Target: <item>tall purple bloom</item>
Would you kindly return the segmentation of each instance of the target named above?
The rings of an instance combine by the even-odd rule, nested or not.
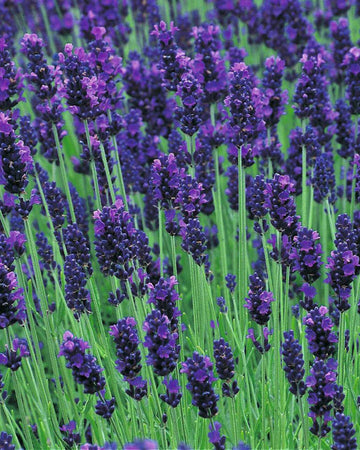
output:
[[[273,294],[271,292],[265,291],[265,284],[262,278],[255,272],[254,274],[249,276],[250,283],[249,294],[248,292],[249,297],[245,299],[246,301],[244,307],[248,309],[251,317],[254,321],[260,325],[265,325],[269,321],[271,313],[271,304],[274,300]]]
[[[304,366],[304,362],[301,345],[297,339],[294,339],[294,332],[291,330],[284,333],[284,340],[281,347],[281,353],[285,365],[283,367],[286,377],[290,384],[289,391],[296,396],[303,396],[307,390],[303,379],[305,374]]]
[[[21,324],[25,320],[26,316],[25,302],[20,289],[18,289],[16,276],[14,272],[10,271],[3,263],[0,263],[0,329],[3,329],[17,322]]]
[[[316,243],[320,238],[319,233],[313,230],[304,227],[300,227],[293,239],[294,247],[293,245],[293,250],[290,256],[294,261],[293,271],[298,271],[305,281],[311,284],[317,280],[320,276],[320,267],[322,264],[321,259],[322,249],[320,243]]]
[[[0,111],[5,111],[10,110],[15,107],[22,98],[21,94],[22,92],[22,76],[20,70],[16,68],[14,62],[12,61],[12,57],[6,37],[1,35],[0,40]]]
[[[22,362],[22,358],[31,356],[26,339],[14,338],[10,350],[7,344],[5,353],[0,353],[0,364],[4,365],[14,371],[18,370],[21,366]]]
[[[57,357],[64,356],[67,361],[66,367],[72,370],[73,377],[76,383],[84,385],[84,393],[89,394],[94,394],[104,389],[105,385],[105,379],[101,374],[104,369],[97,364],[96,359],[93,355],[84,353],[90,347],[88,343],[74,336],[70,331],[65,331],[63,338],[63,342],[60,347],[60,351]]]
[[[91,307],[90,292],[85,288],[86,282],[86,274],[82,266],[78,262],[78,258],[73,254],[68,254],[65,259],[64,269],[65,281],[65,298],[67,305],[74,313],[75,318],[79,319],[81,314],[91,312]]]
[[[154,373],[160,376],[167,376],[175,369],[179,355],[180,347],[177,342],[178,340],[178,333],[171,330],[171,323],[167,316],[157,310],[153,310],[145,319],[143,326],[143,328],[146,333],[144,345],[148,350],[147,360],[147,364],[153,366]]]
[[[160,399],[167,403],[169,405],[173,408],[177,407],[182,397],[182,394],[180,386],[178,380],[174,379],[170,376],[163,380],[163,383],[166,387],[166,394],[161,394],[159,395]]]
[[[279,231],[289,236],[294,235],[298,224],[299,216],[296,215],[296,205],[292,195],[294,191],[294,185],[290,180],[289,176],[283,175],[275,174],[273,179],[268,182],[264,191],[266,198],[264,206],[269,209],[272,225]]]
[[[352,47],[344,57],[344,64],[346,68],[346,74],[345,78],[347,98],[349,102],[352,114],[359,115],[360,111],[360,49],[356,47]]]
[[[231,380],[235,377],[235,366],[233,353],[231,348],[229,344],[222,337],[218,340],[214,340],[213,346],[214,354],[214,358],[216,362],[216,367],[217,373],[220,379],[224,381],[222,385],[222,391],[224,396],[230,397],[234,397],[239,392],[239,388],[236,379],[231,384]]]
[[[332,446],[332,450],[341,450],[339,449],[348,450],[355,450],[358,448],[356,439],[355,434],[356,432],[349,416],[345,416],[345,415],[341,413],[337,413],[332,421],[332,432],[334,444]]]
[[[310,406],[309,416],[313,422],[310,432],[320,437],[324,437],[330,430],[329,423],[331,420],[332,401],[335,396],[337,387],[336,382],[336,375],[337,363],[334,359],[330,358],[326,362],[321,359],[316,359],[310,371],[311,375],[306,378],[306,385],[309,389],[308,402]]]
[[[135,379],[140,372],[142,367],[141,362],[141,355],[138,346],[140,342],[138,336],[136,328],[136,322],[134,318],[130,317],[126,317],[117,321],[117,324],[111,326],[109,333],[113,337],[116,347],[116,351],[118,359],[116,362],[116,369],[127,379]]]
[[[265,96],[264,101],[266,101],[266,105],[263,109],[264,113],[264,120],[267,128],[271,128],[277,125],[281,116],[286,112],[284,108],[288,98],[287,91],[283,91],[281,88],[282,79],[284,71],[285,63],[281,58],[272,56],[266,59],[262,83]]]
[[[201,116],[202,111],[201,102],[202,91],[198,81],[190,71],[182,75],[177,87],[177,95],[181,98],[182,106],[176,108],[176,118],[179,119],[181,131],[187,135],[192,136],[198,131],[202,121]]]
[[[339,84],[343,82],[345,76],[343,63],[345,55],[349,51],[352,46],[350,35],[349,24],[347,18],[341,17],[337,22],[331,21],[330,28],[333,41],[332,44],[332,49],[333,57],[335,68],[335,82]]]
[[[331,331],[334,325],[329,316],[327,316],[328,310],[325,306],[316,307],[312,310],[311,310],[303,320],[304,325],[306,325],[306,337],[308,341],[309,351],[318,358],[325,360],[335,354],[335,345],[338,341],[337,336]]]
[[[217,400],[218,402],[219,396],[214,391],[212,384],[215,380],[213,373],[213,364],[208,356],[203,356],[196,352],[194,352],[192,358],[188,358],[182,365],[181,373],[186,373],[188,381],[187,388],[191,393],[192,397],[192,405],[197,407],[199,410],[199,416],[205,418],[211,418],[218,413]]]
[[[209,428],[210,432],[208,433],[209,441],[209,442],[213,444],[215,450],[225,450],[226,435],[221,436],[220,433],[221,425],[219,422],[209,423]]]

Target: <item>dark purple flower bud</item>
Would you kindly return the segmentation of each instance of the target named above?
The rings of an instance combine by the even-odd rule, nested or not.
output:
[[[17,280],[15,273],[11,271],[2,263],[0,263],[0,329],[3,329],[17,322],[21,324],[26,319],[26,312],[25,303],[22,294],[22,290],[18,289]]]
[[[147,360],[147,364],[153,366],[154,373],[160,376],[167,376],[175,369],[179,355],[180,347],[177,343],[178,339],[178,333],[171,330],[171,323],[167,316],[162,314],[159,310],[153,310],[145,319],[143,326],[143,329],[146,333],[144,345],[148,350]]]
[[[23,86],[22,83],[22,78],[20,70],[16,68],[9,48],[7,44],[10,44],[10,39],[8,39],[8,43],[6,43],[6,39],[4,35],[0,39],[0,111],[7,111],[13,109],[19,102],[23,100],[21,95]],[[1,124],[0,127],[0,132],[1,131]]]
[[[117,324],[111,326],[109,333],[113,337],[116,347],[116,352],[118,359],[116,362],[116,369],[129,380],[136,378],[141,370],[141,355],[138,348],[139,342],[135,319],[131,317],[126,317],[117,321]]]
[[[29,147],[25,146],[23,140],[18,140],[13,128],[8,122],[11,119],[0,112],[0,183],[4,185],[4,189],[10,193],[19,194],[23,192],[28,183],[28,172],[33,170],[33,161]],[[6,125],[1,126],[1,122]]]
[[[182,397],[181,387],[180,386],[178,380],[174,379],[170,376],[163,380],[163,383],[166,387],[166,394],[161,394],[159,395],[160,399],[167,403],[169,405],[173,408],[177,407]]]
[[[324,80],[322,76],[322,65],[325,62],[320,54],[313,56],[305,53],[300,61],[303,63],[302,73],[297,82],[293,100],[294,104],[295,113],[301,120],[311,117],[318,99],[319,91],[324,83]]]
[[[159,202],[163,208],[168,209],[174,205],[174,202],[178,195],[181,183],[181,180],[185,177],[184,169],[180,169],[177,165],[175,155],[170,153],[169,155],[161,155],[159,159],[155,159],[153,163],[149,183],[153,192],[152,196],[155,201]]]
[[[229,290],[231,294],[233,294],[235,290],[236,286],[236,276],[230,273],[225,276],[226,286]]]
[[[339,99],[336,103],[335,108],[338,114],[335,120],[337,128],[336,131],[336,142],[341,146],[337,151],[340,156],[344,158],[352,158],[354,154],[354,135],[353,124],[351,118],[351,113],[349,105],[343,99]]]
[[[68,225],[67,227],[63,229],[63,237],[65,246],[68,254],[74,254],[77,264],[82,267],[87,276],[91,275],[93,271],[90,258],[90,254],[89,243],[88,241],[77,224],[73,223]]]
[[[310,371],[311,375],[306,378],[306,385],[309,389],[308,392],[308,402],[310,406],[309,416],[313,422],[310,432],[319,437],[324,437],[330,430],[329,423],[331,419],[330,415],[332,407],[332,401],[335,395],[336,386],[336,375],[337,363],[334,359],[330,358],[326,362],[321,359],[316,359]]]
[[[96,414],[108,420],[111,418],[113,413],[115,409],[115,398],[113,397],[109,400],[100,400],[96,403],[95,408],[95,410]]]
[[[281,232],[289,236],[294,235],[298,224],[299,216],[296,215],[296,205],[292,194],[294,191],[294,185],[290,180],[289,176],[283,175],[275,174],[273,179],[266,183],[266,187],[264,193],[266,198],[264,206],[269,209],[272,225]]]
[[[256,272],[253,275],[249,276],[250,283],[249,294],[248,292],[249,298],[245,299],[247,303],[243,306],[248,309],[251,317],[254,321],[260,325],[264,325],[269,321],[271,313],[271,304],[274,300],[272,292],[265,291],[265,283]]]
[[[343,62],[345,56],[352,46],[350,35],[349,24],[347,18],[341,17],[338,22],[332,21],[330,24],[330,28],[332,39],[332,54],[336,72],[334,78],[336,83],[341,84],[345,77]]]
[[[203,356],[196,352],[194,352],[192,358],[188,358],[182,365],[181,373],[186,373],[188,381],[187,388],[190,392],[192,396],[192,405],[197,407],[199,409],[198,416],[205,418],[211,418],[217,414],[218,412],[217,402],[219,397],[214,391],[212,384],[215,380],[213,373],[213,364],[208,356]]]
[[[351,284],[355,277],[359,267],[359,257],[350,250],[346,242],[340,242],[338,245],[336,250],[332,251],[330,256],[328,258],[328,264],[326,264],[326,268],[330,269],[327,277],[325,281],[326,283],[330,284],[334,291],[337,295],[337,299],[335,300],[337,308],[342,312],[343,312],[350,308],[350,304],[348,302],[352,289]]]
[[[102,211],[98,210],[94,212],[95,224],[95,246],[96,254],[102,273],[106,276],[113,275],[122,280],[128,279],[133,271],[133,261],[136,256],[136,242],[137,230],[135,229],[131,215],[125,209],[121,200],[117,200],[111,207],[104,207]]]
[[[224,297],[217,297],[216,301],[218,306],[219,306],[220,312],[224,314],[227,313],[228,309],[226,305],[226,301],[225,301]]]
[[[306,387],[303,378],[305,373],[304,366],[304,362],[301,345],[300,345],[298,340],[294,338],[294,333],[292,330],[284,333],[284,341],[282,344],[281,353],[285,364],[283,368],[285,372],[287,380],[289,381],[290,385],[289,391],[293,394],[300,397],[304,395],[306,391]]]
[[[79,445],[81,440],[81,438],[80,433],[75,433],[76,427],[76,422],[74,421],[70,421],[70,422],[59,427],[60,431],[62,434],[64,442],[71,448],[75,445]]]
[[[219,38],[220,28],[215,25],[204,25],[202,26],[193,28],[193,34],[195,41],[194,45],[196,53],[193,63],[193,70],[195,75],[200,82],[204,92],[204,101],[207,103],[215,103],[221,100],[224,96],[226,92],[226,71],[224,61],[220,54],[221,46],[221,42]]]
[[[271,347],[269,343],[268,337],[273,334],[273,330],[269,330],[266,326],[263,329],[263,335],[264,339],[263,341],[263,345],[259,342],[255,336],[253,327],[248,329],[248,334],[245,338],[251,339],[256,349],[262,354],[269,351]]]
[[[178,30],[171,21],[168,31],[165,22],[161,21],[159,25],[155,25],[151,34],[157,38],[160,46],[161,58],[159,68],[161,71],[166,89],[173,91],[176,91],[177,87],[182,75],[187,70],[188,59],[182,50],[178,48],[175,42],[174,33]]]
[[[6,350],[4,353],[0,353],[0,364],[2,364],[14,371],[18,370],[21,366],[22,362],[22,358],[31,356],[26,339],[15,338],[12,342],[12,347],[11,349],[5,344]]]
[[[12,440],[13,436],[6,433],[7,432],[2,431],[0,434],[0,448],[4,449],[5,450],[15,450],[15,445],[12,444]]]
[[[321,258],[322,251],[321,244],[315,242],[320,239],[319,233],[313,230],[304,227],[300,227],[293,239],[293,250],[290,256],[294,261],[293,271],[298,271],[305,281],[311,284],[315,282],[320,276],[320,266],[322,265]]]
[[[127,297],[127,294],[121,291],[123,290],[120,289],[116,289],[115,293],[111,292],[109,293],[108,302],[113,305],[116,306],[120,305]]]
[[[265,202],[265,193],[266,183],[264,178],[262,175],[258,175],[254,178],[250,177],[250,182],[246,188],[246,206],[248,213],[250,219],[258,221],[264,217],[267,213],[267,208],[264,206]]]
[[[179,121],[181,131],[187,135],[192,136],[198,131],[202,121],[201,116],[202,111],[201,102],[202,91],[198,80],[193,76],[191,72],[188,72],[183,74],[177,88],[177,95],[181,98],[182,106],[176,108],[176,117]]]
[[[186,223],[192,218],[196,218],[200,213],[202,205],[207,202],[206,197],[203,191],[203,187],[201,183],[199,183],[189,175],[186,175],[181,181],[178,193],[176,198],[174,202],[174,206],[180,210]]]
[[[213,346],[214,352],[214,356],[216,363],[216,368],[218,375],[220,379],[225,381],[222,386],[222,391],[224,396],[230,397],[234,397],[240,390],[235,379],[230,386],[230,382],[235,375],[235,366],[233,354],[232,350],[229,344],[222,338],[218,339],[220,340],[215,340]]]
[[[209,428],[210,432],[208,434],[209,442],[213,444],[215,450],[225,450],[226,435],[221,436],[220,433],[221,425],[220,423],[215,421],[214,423],[209,423]]]
[[[264,94],[264,105],[263,109],[264,115],[264,120],[267,128],[270,128],[278,124],[281,117],[285,111],[285,105],[288,99],[287,91],[282,91],[281,86],[285,66],[285,62],[278,57],[271,56],[265,60],[265,68],[262,81]]]
[[[317,203],[321,203],[328,198],[330,203],[334,204],[336,200],[335,186],[336,186],[334,166],[333,158],[330,153],[322,153],[317,159],[315,163],[313,175],[311,181],[314,188],[314,199]]]
[[[88,343],[76,337],[74,337],[70,331],[65,331],[63,338],[63,342],[60,347],[60,351],[57,357],[64,356],[67,361],[66,367],[72,370],[72,374],[76,383],[84,385],[84,393],[89,394],[93,394],[104,389],[105,385],[105,378],[100,374],[104,369],[99,366],[96,362],[96,359],[93,355],[84,353],[86,349],[90,348]]]
[[[351,421],[350,417],[343,414],[337,413],[334,418],[332,422],[332,432],[334,444],[332,445],[332,449],[335,450],[345,449],[348,450],[357,450],[357,441],[355,435],[355,431],[353,423]]]
[[[345,75],[347,98],[349,102],[352,114],[359,115],[360,111],[360,70],[360,49],[356,47],[352,47],[345,56],[343,61],[346,69],[346,77]]]
[[[141,378],[143,377],[139,376],[133,379],[129,379],[125,378],[124,380],[128,382],[129,386],[129,388],[125,391],[127,395],[128,395],[132,398],[137,401],[141,401],[142,397],[147,396],[148,389],[147,391],[147,381]]]
[[[310,284],[304,283],[300,289],[303,293],[304,294],[304,298],[299,301],[300,304],[302,308],[303,308],[308,312],[309,312],[314,309],[315,306],[318,306],[313,300],[316,295],[317,291],[316,291],[315,287],[308,285]]]
[[[57,187],[55,182],[45,182],[42,187],[50,216],[55,230],[61,228],[65,221],[65,210],[63,198],[63,194],[59,188]]]
[[[308,341],[309,351],[318,358],[325,360],[335,354],[335,345],[338,341],[337,336],[331,331],[334,325],[329,316],[327,316],[328,310],[325,306],[316,307],[312,310],[311,310],[303,320],[304,325],[306,325],[306,337]]]
[[[170,321],[173,333],[177,330],[178,324],[178,317],[182,314],[179,310],[176,305],[180,298],[178,293],[174,287],[178,284],[177,279],[173,276],[167,279],[160,278],[155,286],[151,283],[148,284],[149,292],[149,296],[148,303],[153,304],[155,309],[160,311],[162,314],[167,316]]]
[[[263,126],[263,122],[257,117],[256,105],[254,101],[253,94],[254,84],[248,67],[242,62],[234,64],[229,74],[230,84],[229,94],[225,100],[225,104],[230,110],[231,115],[230,126],[231,142],[238,148],[242,146],[250,140],[256,137]]]
[[[78,262],[77,256],[73,254],[70,254],[65,257],[64,271],[65,279],[65,298],[67,305],[73,312],[76,319],[79,320],[82,313],[88,314],[91,310],[91,302],[89,290],[85,288],[86,284],[86,273],[83,268]]]

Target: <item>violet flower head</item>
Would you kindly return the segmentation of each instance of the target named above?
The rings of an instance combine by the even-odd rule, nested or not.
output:
[[[213,346],[214,354],[214,358],[216,362],[216,370],[218,375],[220,379],[224,381],[222,385],[222,391],[224,396],[229,397],[234,397],[239,392],[239,388],[236,380],[231,382],[235,375],[235,366],[233,353],[231,348],[229,344],[222,337],[218,340],[214,340]]]
[[[20,70],[16,68],[9,48],[7,40],[5,36],[1,36],[0,39],[0,112],[10,110],[16,106],[19,102],[23,100],[21,95],[23,86],[22,83],[22,76]]]
[[[267,209],[265,206],[265,201],[266,197],[264,192],[266,187],[266,183],[264,178],[262,175],[258,175],[253,178],[251,176],[249,185],[246,188],[246,206],[248,213],[249,219],[258,221],[264,217],[267,213]]]
[[[13,436],[9,434],[8,434],[4,431],[3,430],[0,434],[0,448],[2,448],[8,450],[15,450],[15,445],[12,444],[12,440]]]
[[[159,159],[155,159],[153,163],[149,182],[150,188],[153,192],[153,199],[160,203],[163,208],[168,209],[173,206],[179,192],[181,181],[185,175],[184,170],[179,168],[174,154],[170,153],[169,155],[161,155]]]
[[[350,307],[348,300],[350,296],[352,287],[351,284],[355,277],[359,266],[359,257],[350,250],[346,242],[340,242],[338,245],[336,250],[332,251],[330,256],[328,258],[328,263],[326,264],[326,268],[330,269],[325,282],[329,284],[337,295],[335,300],[337,308],[342,312],[347,311]]]
[[[22,324],[26,317],[26,312],[24,299],[22,294],[22,290],[18,289],[17,280],[15,273],[11,271],[2,263],[0,263],[0,329],[3,329],[17,322]]]
[[[166,403],[173,408],[177,407],[182,397],[182,394],[180,385],[178,381],[170,376],[164,379],[163,382],[166,388],[166,394],[161,394],[159,395],[160,399],[164,401]]]
[[[360,48],[352,47],[344,57],[344,64],[346,68],[346,73],[345,77],[347,98],[349,102],[351,110],[351,114],[359,115],[360,111]]]
[[[332,446],[332,450],[341,450],[339,449],[355,450],[358,448],[357,444],[357,440],[355,436],[356,432],[349,416],[345,416],[345,415],[341,413],[337,413],[332,421],[332,432],[334,444]]]
[[[33,161],[29,147],[25,146],[23,141],[18,139],[12,126],[10,123],[10,117],[0,112],[0,184],[4,184],[4,189],[10,193],[19,194],[23,192],[28,183],[28,172],[33,171]]]
[[[321,244],[316,242],[321,238],[318,232],[304,227],[300,227],[293,239],[294,246],[293,247],[293,251],[290,256],[294,261],[293,271],[298,271],[304,280],[308,283],[313,284],[320,276],[320,266],[322,265],[321,258],[322,251]]]
[[[131,317],[125,317],[117,322],[117,324],[111,326],[109,333],[113,338],[116,346],[116,352],[118,359],[116,362],[116,368],[127,380],[134,379],[138,376],[142,368],[141,361],[141,355],[138,346],[140,342],[138,336],[135,319]]]
[[[281,347],[281,353],[285,365],[283,367],[286,377],[290,384],[289,391],[293,394],[300,397],[304,395],[306,391],[306,387],[303,380],[305,373],[304,366],[304,362],[301,345],[297,339],[294,339],[294,332],[291,330],[284,333],[284,340]]]
[[[135,440],[134,442],[130,443],[126,443],[123,450],[159,450],[159,447],[157,442],[153,440],[147,439],[143,439],[145,440]]]
[[[17,371],[21,366],[22,362],[22,358],[31,356],[26,339],[15,338],[12,342],[11,348],[5,345],[6,349],[4,353],[0,353],[0,364],[1,364],[11,369],[11,371]]]
[[[352,120],[351,119],[351,113],[350,106],[346,103],[344,99],[338,99],[335,105],[337,116],[335,120],[337,128],[336,129],[336,141],[340,146],[336,152],[343,158],[352,158],[354,154],[355,140]]]
[[[229,290],[231,294],[233,294],[235,290],[236,286],[236,275],[230,273],[225,276],[226,286]]]
[[[271,128],[277,125],[281,117],[285,111],[285,105],[288,99],[287,91],[283,91],[281,88],[283,73],[284,73],[285,63],[281,58],[272,56],[265,60],[265,68],[262,83],[265,96],[264,100],[266,104],[263,108],[265,124],[267,128]]]
[[[220,434],[221,425],[220,423],[215,421],[214,423],[210,423],[209,426],[209,430],[210,430],[208,434],[209,442],[213,444],[215,450],[225,450],[226,436]]]
[[[218,412],[217,404],[219,397],[215,392],[212,385],[215,380],[213,373],[213,364],[208,356],[204,356],[194,351],[192,358],[188,358],[182,365],[181,373],[186,373],[188,381],[187,388],[190,392],[192,396],[192,405],[197,407],[199,416],[205,418],[213,418]]]
[[[148,284],[149,292],[149,296],[148,303],[154,305],[154,308],[162,313],[162,314],[167,316],[171,323],[172,331],[176,331],[178,326],[178,317],[182,314],[176,305],[176,304],[180,299],[179,295],[174,287],[179,283],[174,276],[169,277],[171,278],[165,279],[161,277],[155,286],[151,283]]]
[[[106,276],[114,276],[122,280],[128,279],[133,271],[133,267],[132,263],[136,256],[136,237],[137,233],[131,216],[124,208],[122,200],[117,200],[114,205],[95,211],[94,215],[95,221],[95,246],[96,254],[102,273]]]
[[[61,228],[65,221],[65,209],[62,191],[57,187],[55,182],[45,182],[42,187],[44,194],[50,217],[52,221],[55,230]]]
[[[115,398],[113,397],[109,400],[100,400],[96,403],[95,408],[95,413],[100,416],[107,420],[111,418],[113,413],[115,409]]]
[[[314,199],[317,203],[321,203],[328,198],[330,204],[334,204],[336,200],[336,194],[335,190],[336,184],[335,178],[334,163],[333,158],[331,153],[322,153],[316,160],[314,168],[313,175],[311,181],[314,188]]]
[[[310,406],[309,416],[313,422],[310,432],[319,437],[324,437],[330,430],[329,423],[331,420],[332,401],[335,396],[337,386],[336,383],[336,376],[337,362],[331,358],[326,361],[320,359],[316,359],[311,369],[310,368],[311,375],[306,378],[306,385],[308,388],[308,402]]]
[[[349,25],[348,21],[345,17],[341,17],[338,21],[332,21],[330,24],[330,28],[332,39],[332,54],[334,62],[336,74],[335,75],[335,82],[339,84],[343,82],[345,76],[343,62],[345,56],[352,46],[350,35]]]
[[[86,354],[85,351],[90,348],[88,343],[74,336],[70,331],[65,331],[63,338],[63,342],[60,347],[60,351],[57,357],[64,356],[67,362],[66,367],[72,370],[72,374],[76,383],[84,385],[84,394],[94,394],[104,389],[105,385],[105,378],[100,374],[104,369],[99,366],[96,362],[96,358],[90,354]]]
[[[188,72],[183,74],[177,88],[177,95],[181,98],[182,106],[176,108],[176,117],[180,123],[180,128],[182,132],[189,136],[193,136],[198,131],[202,121],[201,115],[202,111],[201,103],[202,91],[198,81],[191,72]]]
[[[199,183],[189,175],[186,175],[181,181],[178,193],[174,203],[175,208],[180,210],[183,216],[183,220],[187,223],[191,218],[196,218],[200,214],[202,206],[207,202],[203,187],[201,183]]]
[[[161,376],[168,376],[176,367],[177,361],[179,356],[180,348],[178,344],[178,332],[172,332],[170,320],[158,310],[153,310],[145,319],[143,326],[143,328],[146,333],[144,345],[148,350],[147,360],[147,364],[153,366],[154,374]]]
[[[67,225],[69,226],[63,229],[63,237],[65,246],[68,254],[73,254],[76,258],[76,263],[82,267],[87,276],[91,275],[93,271],[90,258],[90,254],[89,243],[82,231],[76,223]]]
[[[91,312],[91,302],[89,290],[85,288],[86,284],[86,274],[82,266],[78,262],[77,256],[73,254],[68,254],[65,258],[64,270],[65,280],[65,298],[67,305],[73,312],[76,319],[79,320],[82,313],[86,313],[87,314]]]
[[[230,86],[228,95],[225,100],[225,104],[230,110],[230,128],[229,130],[232,144],[239,148],[249,141],[255,138],[263,126],[263,122],[258,118],[253,96],[254,83],[249,70],[244,62],[234,64],[229,74]]]
[[[255,272],[254,274],[249,276],[250,286],[248,294],[250,296],[244,300],[246,300],[244,307],[248,309],[251,317],[254,321],[260,325],[265,325],[269,321],[271,313],[271,304],[274,300],[273,294],[271,292],[265,291],[265,284],[262,278]]]
[[[323,84],[322,75],[322,65],[324,61],[319,53],[316,57],[310,56],[305,53],[300,61],[303,63],[302,73],[297,82],[293,100],[294,104],[295,114],[302,120],[311,116],[314,110],[317,101],[318,89]]]
[[[168,30],[165,22],[161,21],[159,25],[155,25],[151,34],[157,38],[160,46],[161,58],[159,66],[161,71],[166,89],[176,92],[177,86],[180,81],[182,74],[186,71],[188,60],[184,53],[175,43],[174,34],[177,30],[172,21]]]
[[[75,432],[76,428],[76,422],[74,421],[70,421],[70,422],[59,427],[59,429],[62,435],[63,440],[69,447],[73,447],[74,445],[78,445],[80,444],[81,438],[80,433]]]
[[[221,100],[224,96],[226,92],[226,70],[224,61],[220,54],[221,46],[221,42],[219,38],[220,30],[218,26],[214,25],[201,25],[203,26],[193,28],[193,34],[195,38],[194,46],[196,53],[193,63],[193,70],[195,75],[200,82],[204,92],[204,103],[215,103]]]
[[[70,112],[78,117],[82,120],[94,119],[108,109],[108,103],[104,96],[106,83],[96,75],[95,70],[91,67],[89,54],[85,53],[83,48],[76,48],[73,53],[73,48],[72,44],[65,44],[64,54],[59,52],[59,60],[64,76],[64,87],[62,90],[63,95],[66,99],[67,105]]]
[[[275,174],[273,179],[266,183],[266,187],[264,191],[266,198],[264,205],[269,210],[272,224],[277,230],[289,236],[293,236],[295,234],[298,224],[299,216],[296,215],[296,205],[293,197],[294,185],[291,181],[288,175],[283,175]]]
[[[328,310],[325,306],[316,307],[311,310],[303,320],[304,325],[306,325],[306,329],[305,333],[308,341],[309,351],[318,358],[325,360],[335,354],[335,345],[338,341],[337,336],[331,331],[334,325],[328,314],[327,316]]]
[[[128,385],[128,389],[124,392],[132,398],[137,401],[141,401],[146,395],[147,397],[148,390],[147,385],[147,381],[145,380],[140,376],[137,377],[132,379],[128,379],[126,378],[123,380],[127,381]]]
[[[269,342],[269,336],[273,334],[273,330],[269,330],[266,326],[263,329],[263,343],[262,345],[256,337],[255,338],[255,333],[253,328],[249,328],[248,331],[246,338],[251,340],[253,343],[254,347],[258,350],[260,354],[263,354],[267,352],[271,349],[271,346]]]

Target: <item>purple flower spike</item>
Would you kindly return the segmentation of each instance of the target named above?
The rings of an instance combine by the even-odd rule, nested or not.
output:
[[[218,422],[214,422],[213,424],[211,423],[209,424],[209,428],[210,432],[208,433],[209,441],[209,442],[213,444],[215,450],[225,450],[226,435],[221,436],[220,434],[221,424]]]
[[[346,74],[345,79],[347,91],[346,90],[348,100],[350,105],[352,114],[359,115],[360,111],[360,92],[359,88],[360,74],[360,49],[356,47],[352,47],[345,56],[343,61],[346,68]]]
[[[21,323],[25,320],[26,316],[25,302],[24,301],[21,290],[17,288],[17,279],[15,273],[9,270],[4,264],[0,263],[0,329],[3,329],[17,322]]]
[[[304,325],[306,325],[306,337],[308,341],[310,352],[317,357],[325,360],[330,356],[335,355],[335,346],[334,344],[338,342],[337,336],[331,331],[334,325],[329,316],[327,316],[328,310],[324,305],[320,307],[316,307],[308,313],[306,317],[303,320]]]
[[[216,368],[219,378],[224,381],[222,388],[223,395],[227,397],[234,397],[240,390],[238,386],[236,379],[230,385],[230,381],[234,378],[235,374],[235,366],[233,353],[231,348],[229,344],[222,338],[213,342],[214,356],[216,363]]]
[[[305,373],[303,356],[301,346],[298,340],[294,338],[294,332],[292,331],[284,332],[284,341],[282,344],[281,352],[285,365],[283,368],[290,385],[289,391],[293,394],[300,397],[304,395],[306,391],[306,387],[303,378]]]
[[[262,278],[255,272],[253,275],[249,276],[250,283],[249,296],[246,300],[244,307],[248,309],[252,319],[253,320],[260,325],[264,325],[269,321],[271,313],[271,302],[274,302],[273,293],[265,291],[265,284]]]
[[[99,366],[96,362],[96,358],[90,354],[86,354],[85,350],[89,348],[89,344],[81,339],[74,337],[70,331],[65,331],[63,338],[63,342],[60,347],[60,351],[57,357],[64,356],[67,361],[66,367],[72,370],[72,374],[76,383],[84,385],[84,393],[90,394],[94,394],[103,390],[105,386],[105,378],[100,374],[104,369]]]
[[[187,388],[191,393],[192,397],[192,405],[197,407],[199,409],[198,416],[205,418],[210,418],[214,416],[218,413],[217,403],[219,396],[215,394],[212,384],[215,380],[213,373],[213,365],[208,356],[203,356],[194,351],[192,358],[188,358],[182,365],[181,373],[186,373],[188,381]]]
[[[335,381],[336,379],[336,371],[337,365],[336,361],[331,358],[326,362],[321,359],[316,359],[310,371],[311,375],[307,377],[306,385],[309,389],[308,394],[308,402],[310,406],[309,416],[313,422],[310,432],[319,437],[324,437],[330,430],[329,423],[331,419],[330,415],[332,407],[332,402],[335,396],[337,385]]]
[[[6,344],[6,350],[4,353],[0,353],[0,364],[4,365],[14,371],[18,370],[21,366],[22,362],[22,358],[31,356],[26,339],[15,338],[12,343],[12,347],[10,350]]]
[[[178,380],[174,379],[170,376],[169,377],[164,379],[163,383],[166,387],[166,394],[161,394],[159,395],[160,399],[167,403],[169,405],[173,408],[177,407],[182,397],[182,394],[180,386]]]
[[[355,450],[358,448],[356,439],[355,434],[356,432],[349,416],[345,416],[345,415],[341,413],[337,413],[334,418],[332,422],[332,430],[334,445],[333,443],[332,449],[335,450],[340,449]]]

